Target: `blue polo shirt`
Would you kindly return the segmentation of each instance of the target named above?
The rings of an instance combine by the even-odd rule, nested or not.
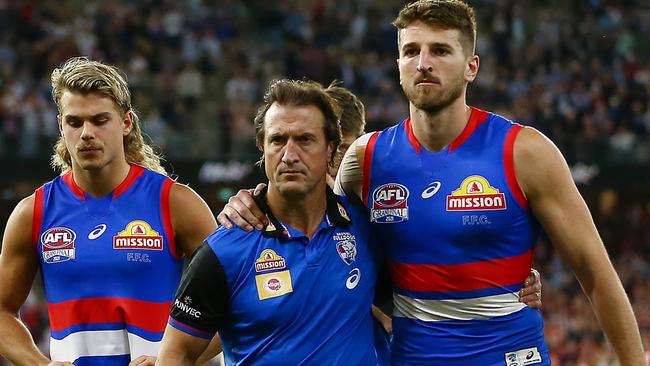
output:
[[[339,197],[327,189],[327,212],[311,240],[302,233],[284,224],[275,218],[263,198],[257,200],[260,207],[268,216],[270,223],[263,231],[246,232],[238,228],[228,229],[221,227],[209,236],[193,258],[185,274],[175,300],[169,323],[176,328],[192,335],[209,339],[218,331],[221,337],[226,361],[229,365],[259,364],[268,365],[378,365],[373,342],[373,322],[371,311],[376,273],[375,255],[368,245],[369,228],[363,207],[351,205],[345,198]]]

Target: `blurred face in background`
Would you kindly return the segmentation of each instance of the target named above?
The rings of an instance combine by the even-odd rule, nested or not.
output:
[[[334,161],[332,165],[329,169],[329,174],[332,178],[336,178],[337,174],[343,158],[346,152],[351,145],[359,136],[359,135],[352,133],[347,133],[343,132],[342,135],[341,142],[334,157]]]

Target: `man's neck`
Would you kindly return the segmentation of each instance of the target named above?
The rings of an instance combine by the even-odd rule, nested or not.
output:
[[[73,163],[72,170],[75,183],[85,192],[91,196],[96,197],[103,197],[119,186],[126,178],[130,170],[130,166],[125,160],[112,166],[109,164],[101,169],[93,170],[86,170]]]
[[[461,134],[468,122],[471,114],[471,109],[466,105],[464,97],[460,97],[450,105],[442,110],[435,112],[429,112],[416,108],[411,102],[410,107],[410,116],[414,135],[423,147],[430,151],[440,151],[450,144]]]
[[[300,197],[290,197],[281,194],[273,184],[269,183],[268,191],[266,196],[269,207],[277,219],[308,236],[311,240],[325,214],[327,206],[326,189],[325,179],[310,192]]]

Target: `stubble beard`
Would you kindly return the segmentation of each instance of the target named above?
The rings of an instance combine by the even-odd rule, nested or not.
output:
[[[461,77],[452,82],[451,87],[440,92],[441,93],[436,93],[431,90],[427,89],[420,90],[419,92],[416,90],[417,86],[410,86],[402,85],[402,88],[407,98],[415,107],[428,113],[437,113],[448,107],[450,105],[461,96],[466,85]]]
[[[306,179],[299,182],[282,180],[278,177],[276,177],[274,184],[277,190],[283,198],[292,201],[292,200],[299,201],[305,198],[313,189],[313,183]]]
[[[305,198],[308,194],[310,190],[308,186],[304,185],[300,187],[288,187],[284,184],[280,184],[276,187],[281,196],[289,201],[299,201]]]

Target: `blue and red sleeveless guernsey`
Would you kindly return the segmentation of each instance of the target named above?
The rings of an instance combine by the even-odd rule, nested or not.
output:
[[[167,177],[132,164],[127,177],[113,192],[102,198],[95,198],[85,193],[75,183],[71,172],[59,177],[37,189],[35,197],[33,240],[40,261],[51,327],[50,351],[52,360],[70,361],[77,365],[127,365],[129,361],[143,355],[157,355],[175,292],[180,280],[182,261],[176,256],[169,207],[169,194],[173,181]]]
[[[398,365],[462,365],[501,366],[550,365],[544,338],[541,312],[519,303],[517,293],[531,269],[534,245],[539,233],[539,226],[529,211],[514,174],[513,147],[515,137],[522,127],[500,116],[473,108],[468,125],[455,141],[439,152],[431,152],[422,147],[413,134],[410,119],[371,136],[365,152],[363,198],[368,208],[373,229],[388,257],[394,288],[394,306],[392,363]]]

